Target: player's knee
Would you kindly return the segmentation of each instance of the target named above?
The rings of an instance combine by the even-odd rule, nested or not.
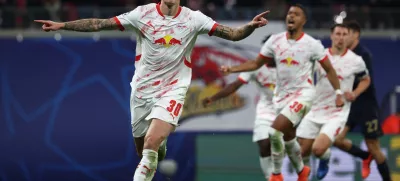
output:
[[[379,148],[379,140],[377,139],[366,139],[365,142],[367,147],[370,152],[377,150],[377,151],[381,150]]]
[[[166,138],[165,136],[150,134],[149,134],[147,135],[146,135],[145,139],[144,148],[149,149],[157,150],[163,140],[167,139]]]
[[[327,148],[322,147],[317,145],[318,146],[314,146],[312,149],[313,156],[314,155],[317,157],[321,157],[326,152]]]

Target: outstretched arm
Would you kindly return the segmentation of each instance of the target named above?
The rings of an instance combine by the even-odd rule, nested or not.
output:
[[[247,24],[243,26],[238,28],[233,28],[223,25],[218,25],[213,35],[224,39],[234,41],[238,41],[243,39],[249,36],[256,28],[250,25],[251,24]]]
[[[262,66],[266,64],[273,65],[274,63],[272,58],[261,56],[263,55],[258,55],[256,59],[257,60],[251,60],[239,65],[231,67],[227,67],[223,66],[221,67],[221,71],[226,74],[233,73],[244,72],[253,71],[258,69]]]
[[[66,22],[56,22],[45,20],[35,20],[35,22],[42,23],[43,25],[42,27],[44,31],[56,31],[62,29],[71,31],[84,32],[95,32],[105,30],[115,30],[120,29],[120,24],[118,24],[116,19],[115,18],[112,18],[108,19],[83,19],[74,21]]]
[[[247,37],[257,28],[265,26],[268,22],[264,17],[265,15],[269,13],[269,11],[266,11],[256,16],[252,21],[245,25],[237,28],[233,28],[223,25],[219,25],[217,26],[213,35],[224,39],[234,41],[238,41],[243,39]]]
[[[203,106],[206,107],[213,102],[226,97],[237,91],[244,83],[241,80],[237,79],[236,81],[230,84],[220,91],[214,95],[210,97],[205,98],[202,102]]]
[[[67,30],[85,32],[91,32],[105,30],[115,30],[119,29],[119,28],[118,24],[114,18],[109,18],[111,19],[85,19],[67,22],[64,23],[64,27],[61,29]]]

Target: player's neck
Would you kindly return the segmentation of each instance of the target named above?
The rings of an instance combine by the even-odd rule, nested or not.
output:
[[[349,49],[354,50],[357,46],[359,43],[359,39],[356,39],[349,48]]]
[[[167,6],[166,4],[162,3],[160,3],[160,9],[163,15],[170,16],[175,16],[178,12],[179,5]]]
[[[344,53],[348,50],[345,48],[339,48],[335,46],[332,46],[330,49],[330,53],[333,55],[342,55],[340,56],[344,55]]]
[[[297,40],[301,38],[302,37],[304,33],[303,30],[299,30],[295,31],[287,31],[287,39]]]

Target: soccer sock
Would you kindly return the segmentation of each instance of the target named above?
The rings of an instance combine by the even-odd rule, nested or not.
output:
[[[135,172],[134,177],[134,181],[143,181],[152,180],[153,176],[154,178],[155,171],[157,167],[158,161],[158,153],[155,151],[147,149],[144,149],[142,155],[143,153],[143,156]]]
[[[382,163],[381,164],[377,164],[378,169],[383,180],[384,181],[390,181],[392,180],[391,177],[389,168],[387,163],[386,160]]]
[[[310,156],[307,156],[303,157],[304,166],[305,165],[310,167]]]
[[[285,142],[285,147],[286,151],[288,154],[289,159],[290,159],[292,164],[298,173],[302,171],[304,167],[304,164],[301,155],[301,148],[299,144],[295,137],[295,139]]]
[[[323,155],[319,157],[319,159],[328,160],[329,161],[330,160],[331,152],[330,148],[328,148]]]
[[[351,148],[347,152],[352,155],[356,157],[358,157],[364,160],[368,158],[369,154],[369,152],[364,151],[359,148],[359,147],[352,144]]]
[[[260,157],[260,162],[261,168],[264,174],[266,179],[269,180],[270,176],[272,172],[273,166],[271,156],[267,156],[269,157]]]
[[[273,174],[279,174],[281,173],[283,158],[284,160],[284,153],[285,149],[284,146],[283,133],[279,131],[274,129],[275,128],[270,128],[270,133],[271,151],[272,155],[271,156],[273,164]]]

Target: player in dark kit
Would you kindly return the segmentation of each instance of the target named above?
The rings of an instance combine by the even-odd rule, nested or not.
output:
[[[350,154],[363,160],[362,167],[362,178],[364,179],[368,177],[370,173],[370,164],[374,159],[378,166],[377,166],[383,181],[391,181],[390,171],[384,155],[381,150],[379,142],[379,137],[383,135],[381,126],[378,120],[379,116],[379,109],[375,94],[375,87],[373,81],[371,81],[371,84],[365,92],[354,96],[358,97],[352,104],[348,120],[345,128],[341,134],[337,138],[333,145]],[[348,21],[346,24],[350,30],[349,38],[347,44],[349,49],[350,49],[364,60],[370,75],[371,79],[373,78],[371,55],[367,49],[359,43],[359,41],[361,30],[360,25],[355,21]],[[369,152],[364,151],[355,145],[352,144],[351,141],[345,138],[348,131],[353,129],[353,128],[358,125],[362,128],[362,133],[364,136],[367,147]],[[353,85],[354,89],[360,83],[357,78]]]

